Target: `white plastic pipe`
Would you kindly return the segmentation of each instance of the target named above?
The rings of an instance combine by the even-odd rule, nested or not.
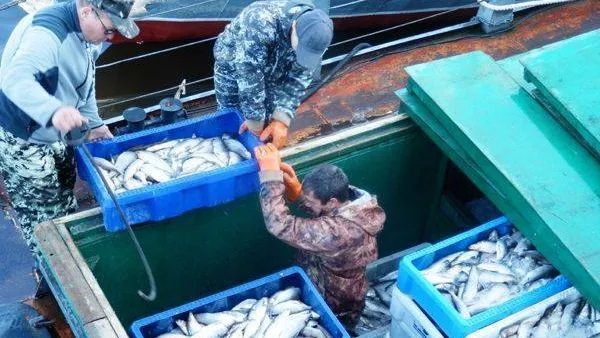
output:
[[[495,11],[516,10],[528,8],[538,6],[555,4],[575,1],[577,0],[540,0],[523,2],[514,4],[506,5],[497,5],[491,4],[484,0],[478,0],[478,3],[482,6]]]

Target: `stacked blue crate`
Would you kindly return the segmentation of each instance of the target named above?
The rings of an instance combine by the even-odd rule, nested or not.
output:
[[[121,193],[117,197],[117,201],[123,209],[130,224],[137,224],[149,221],[158,221],[177,216],[187,211],[203,207],[209,207],[231,201],[239,197],[258,191],[259,187],[257,161],[253,158],[227,167],[178,178],[165,182]],[[121,136],[108,140],[85,144],[93,156],[109,159],[133,147],[152,144],[158,142],[195,136],[205,138],[219,136],[225,133],[236,135],[243,120],[237,110],[229,109],[212,114],[160,127]],[[99,175],[95,170],[81,148],[77,147],[76,154],[78,172],[81,178],[88,182],[95,197],[102,209],[105,228],[109,231],[125,230],[125,225],[121,222],[115,206]],[[253,149],[262,143],[252,134],[247,132],[236,137],[253,155]]]
[[[292,267],[285,270],[204,298],[183,305],[136,321],[131,325],[131,332],[134,338],[153,338],[161,334],[168,332],[177,327],[175,321],[179,319],[187,320],[189,312],[195,313],[203,313],[207,312],[214,313],[229,310],[244,300],[249,298],[258,299],[271,296],[276,292],[291,287],[299,287],[301,291],[300,300],[309,306],[320,315],[319,323],[324,327],[333,338],[351,338],[347,332],[329,308],[304,271],[298,267]]]
[[[432,284],[428,282],[420,271],[426,268],[439,259],[456,252],[466,250],[469,245],[488,238],[489,234],[495,229],[501,236],[508,233],[514,227],[504,216],[494,220],[463,233],[404,257],[399,265],[399,276],[397,282],[398,288],[404,293],[410,296],[444,332],[450,338],[464,338],[469,334],[507,317],[512,314],[561,292],[571,286],[562,275],[542,287],[524,293],[497,306],[491,308],[467,319],[462,317]]]

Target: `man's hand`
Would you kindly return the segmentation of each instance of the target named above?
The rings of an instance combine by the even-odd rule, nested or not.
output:
[[[260,135],[260,140],[264,142],[271,139],[272,145],[273,143],[278,150],[284,147],[287,141],[288,127],[283,123],[277,120],[273,119]]]
[[[281,161],[278,149],[272,144],[268,144],[263,146],[259,146],[255,148],[255,155],[261,171],[272,171],[280,170],[280,165]]]
[[[92,129],[89,134],[88,139],[88,140],[92,141],[96,141],[106,139],[112,138],[114,137],[107,126],[106,125],[102,125],[102,126]]]
[[[83,123],[87,123],[88,119],[81,115],[79,111],[75,108],[71,106],[62,106],[54,113],[51,120],[53,126],[57,129],[63,134],[65,134],[77,127],[81,127]]]
[[[245,120],[240,127],[238,133],[241,134],[247,130],[248,130],[256,136],[259,137],[263,131],[263,129],[262,128],[258,129],[250,129],[246,120]]]
[[[291,202],[295,202],[299,198],[302,193],[302,186],[297,177],[293,168],[286,163],[282,162],[280,164],[280,168],[283,173],[283,177],[285,186],[285,192],[287,200]]]

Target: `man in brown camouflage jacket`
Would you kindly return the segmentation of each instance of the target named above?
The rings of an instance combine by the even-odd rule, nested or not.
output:
[[[260,199],[267,230],[279,239],[300,250],[299,254],[300,264],[306,271],[332,309],[345,324],[355,325],[363,308],[368,285],[365,273],[365,268],[367,264],[377,259],[377,233],[382,230],[385,219],[385,212],[378,205],[376,198],[364,191],[348,185],[348,179],[341,169],[332,165],[321,165],[308,174],[301,185],[292,168],[285,163],[281,163],[278,151],[272,144],[255,148],[256,157],[259,163],[261,184]],[[314,218],[304,218],[291,215],[284,196],[291,201],[298,200],[300,207]]]

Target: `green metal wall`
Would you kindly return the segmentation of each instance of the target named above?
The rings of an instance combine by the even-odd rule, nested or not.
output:
[[[68,226],[78,246],[123,325],[128,328],[133,320],[191,301],[262,276],[293,264],[294,251],[274,238],[265,230],[257,194],[215,208],[201,209],[167,221],[134,227],[135,231],[147,255],[156,277],[159,295],[155,302],[147,303],[137,296],[136,289],[148,290],[146,279],[138,257],[126,233],[107,233],[103,231],[100,218],[81,220]],[[446,160],[428,138],[410,122],[405,121],[389,129],[376,131],[367,136],[291,157],[289,161],[294,164],[301,176],[318,163],[327,162],[338,165],[345,170],[353,184],[376,194],[388,217],[384,230],[379,237],[380,256],[385,256],[426,240],[425,234],[431,227],[432,216],[437,210]]]

